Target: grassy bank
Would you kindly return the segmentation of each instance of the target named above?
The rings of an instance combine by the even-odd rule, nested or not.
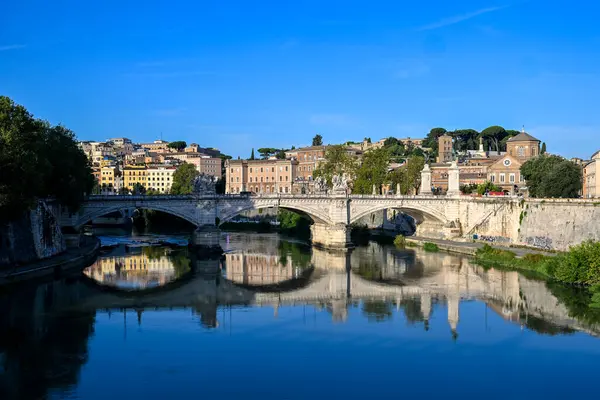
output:
[[[539,254],[529,254],[521,258],[517,258],[515,253],[507,250],[497,249],[487,245],[477,251],[475,257],[477,262],[482,265],[497,266],[532,271],[550,280],[557,281],[565,284],[592,287],[600,285],[600,242],[587,241],[579,245],[571,247],[569,251],[552,256],[547,256]]]
[[[567,307],[570,316],[590,324],[600,324],[600,243],[589,241],[573,247],[568,252],[558,254],[554,256],[546,256],[539,254],[529,254],[519,259],[512,251],[496,249],[487,245],[477,251],[475,261],[482,266],[518,270],[526,274],[531,273],[546,280],[548,289]]]

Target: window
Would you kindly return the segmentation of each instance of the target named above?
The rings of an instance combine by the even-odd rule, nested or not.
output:
[[[515,183],[515,175],[516,174],[512,173],[509,176],[509,182],[511,183]]]
[[[286,174],[285,179],[286,181],[290,180],[287,178],[289,178]]]
[[[286,173],[288,170],[288,166],[286,166],[285,169]]]
[[[523,183],[524,181],[523,177],[520,173],[519,175],[519,182]]]
[[[505,183],[505,175],[506,174],[502,173],[499,175],[500,181],[500,183]]]
[[[279,176],[279,180],[281,183],[282,179],[282,176]]]
[[[252,168],[250,168],[250,172],[252,173]]]
[[[261,166],[260,170],[261,174],[263,172],[263,168]]]
[[[493,184],[495,181],[495,174],[491,174],[490,176],[490,180]]]
[[[520,157],[524,157],[525,155],[525,148],[521,146],[520,145],[517,149],[517,155]]]

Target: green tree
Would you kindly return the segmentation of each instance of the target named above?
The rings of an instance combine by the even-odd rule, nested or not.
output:
[[[194,182],[199,173],[193,164],[184,163],[177,168],[173,175],[173,182],[171,188],[171,194],[180,195],[184,195],[193,193],[194,186]]]
[[[424,157],[413,156],[413,157],[408,158],[405,165],[395,170],[390,174],[389,179],[393,186],[394,190],[399,183],[401,194],[418,193],[421,182],[421,172],[425,163]]]
[[[312,141],[312,146],[319,146],[323,145],[322,137],[320,134],[316,134]]]
[[[278,149],[274,148],[260,148],[257,150],[261,157],[263,159],[267,159],[278,152]]]
[[[582,172],[580,167],[574,163],[561,157],[552,155],[542,155],[529,160],[522,165],[521,170],[523,177],[527,182],[530,196],[540,198],[577,198],[582,187]]]
[[[144,195],[146,194],[146,190],[145,186],[138,182],[136,183],[135,183],[132,189],[132,194],[135,195]]]
[[[174,149],[180,152],[184,150],[187,145],[188,144],[184,141],[172,141],[174,142],[170,142],[167,146],[169,148]]]
[[[277,159],[285,159],[286,157],[286,151],[285,149],[281,149],[277,151],[276,156]]]
[[[487,192],[500,192],[503,190],[502,189],[491,182],[487,181],[482,184],[477,185],[477,192],[479,195],[483,195]]]
[[[406,153],[406,149],[403,143],[394,137],[390,137],[384,140],[384,147],[388,152],[391,160],[398,162],[402,161]]]
[[[480,134],[479,132],[473,129],[460,129],[452,132],[450,134],[454,139],[454,148],[456,151],[477,150],[479,144],[477,139]]]
[[[389,161],[390,157],[388,150],[385,148],[380,148],[365,152],[363,157],[362,162],[356,171],[356,176],[354,180],[353,193],[360,194],[371,194],[373,185],[375,186],[378,193],[383,184],[387,182]]]
[[[484,144],[492,144],[496,151],[500,151],[501,147],[500,144],[503,139],[507,136],[507,132],[503,127],[499,126],[491,126],[481,131],[481,136],[484,140]]]
[[[54,198],[74,212],[79,206],[86,195],[93,191],[95,182],[87,159],[76,143],[72,132],[61,126],[52,126],[48,123],[34,118],[23,106],[15,104],[9,97],[0,96],[0,220],[8,221],[21,216],[22,212],[33,206],[41,198]]]
[[[255,160],[255,157],[254,148],[252,148],[250,159],[251,160]]]
[[[438,138],[443,135],[447,133],[446,129],[439,127],[435,128],[432,128],[423,141],[423,147],[430,148],[436,154],[438,150]]]
[[[372,143],[371,138],[369,137],[364,137],[366,138],[362,139],[368,143]]]
[[[341,145],[333,145],[328,147],[325,155],[325,159],[315,170],[313,174],[315,178],[320,177],[324,178],[331,187],[332,182],[332,177],[335,175],[341,175],[345,174],[352,179],[355,175],[357,165],[356,161],[348,152],[345,146]]]
[[[541,148],[540,154],[542,154],[542,155],[546,153],[546,144],[547,143],[543,142]]]

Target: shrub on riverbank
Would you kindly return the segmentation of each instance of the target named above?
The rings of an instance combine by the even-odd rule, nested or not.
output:
[[[492,266],[497,266],[534,271],[546,277],[563,283],[589,286],[594,285],[600,285],[600,242],[587,241],[576,246],[571,247],[569,251],[555,256],[546,256],[539,254],[529,254],[519,260],[513,252],[493,248],[487,244],[476,252],[476,260],[481,264]]]
[[[424,251],[429,252],[438,252],[439,250],[439,248],[436,244],[428,242],[423,243],[423,247]]]
[[[397,235],[394,240],[394,245],[397,247],[404,248],[406,245],[406,238],[402,235]]]

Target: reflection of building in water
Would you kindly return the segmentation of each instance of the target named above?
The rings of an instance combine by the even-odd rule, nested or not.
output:
[[[299,266],[294,266],[291,256],[287,255],[282,256],[256,253],[229,253],[225,255],[226,271],[226,278],[234,282],[250,285],[264,285],[275,284],[300,277],[302,270]]]
[[[167,252],[167,249],[161,248],[151,248],[145,251],[141,247],[126,253],[118,250],[112,255],[105,256],[98,258],[96,262],[85,270],[84,273],[91,278],[101,283],[111,283],[124,280],[131,284],[143,287],[156,284],[161,285],[167,283],[175,278],[175,269],[172,261]]]

